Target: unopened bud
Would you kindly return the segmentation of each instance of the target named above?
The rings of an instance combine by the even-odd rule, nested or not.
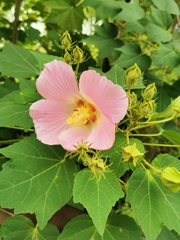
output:
[[[137,95],[133,92],[131,93],[127,92],[128,102],[129,102],[128,107],[128,109],[132,109],[136,106],[137,102]]]
[[[139,67],[138,68],[137,64],[133,64],[135,65],[133,66],[128,69],[127,68],[126,75],[126,84],[129,86],[133,86],[136,82],[141,76],[141,71]]]
[[[133,145],[125,146],[127,147],[122,147],[122,154],[123,162],[132,162],[135,167],[137,163],[137,162],[139,158],[139,157],[144,155],[144,153],[142,153],[137,149],[136,144],[135,142]]]
[[[64,61],[68,64],[70,64],[72,60],[72,58],[70,54],[66,51],[66,53],[64,55]]]
[[[143,91],[142,96],[144,100],[148,100],[152,99],[157,92],[157,87],[156,89],[155,83],[151,83],[153,84],[149,84]]]
[[[174,167],[168,167],[164,169],[161,175],[161,180],[162,184],[166,186],[168,188],[173,192],[178,192],[180,189],[180,172]]]
[[[90,165],[89,166],[89,167],[94,174],[95,175],[103,173],[105,169],[105,163],[102,159],[98,158],[99,159],[92,159],[92,161]]]
[[[61,43],[64,49],[66,50],[70,48],[72,41],[71,37],[68,31],[67,31],[64,33],[63,34],[60,38]]]
[[[150,100],[150,101],[140,104],[139,109],[140,116],[143,118],[143,117],[147,118],[155,111],[156,107],[155,101],[154,100]]]
[[[84,58],[84,54],[82,49],[77,46],[73,49],[73,58],[75,63],[79,63],[83,62]]]

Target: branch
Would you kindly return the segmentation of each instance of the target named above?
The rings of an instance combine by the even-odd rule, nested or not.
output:
[[[18,27],[20,22],[19,19],[21,5],[23,0],[16,0],[15,11],[14,17],[15,17],[13,25],[12,41],[12,43],[16,44],[16,43],[18,39]]]

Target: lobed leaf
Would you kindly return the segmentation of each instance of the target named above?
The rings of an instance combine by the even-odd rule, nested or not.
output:
[[[111,172],[105,172],[101,175],[94,175],[91,170],[84,169],[77,174],[75,178],[75,182],[73,192],[74,202],[77,203],[79,202],[83,204],[97,229],[100,235],[103,235],[105,228],[105,224],[107,220],[109,214],[116,201],[124,195],[122,190],[115,175]]]
[[[97,15],[97,19],[102,19],[110,17],[112,18],[117,15],[121,8],[120,3],[119,1],[110,0],[106,1],[102,0],[98,0],[94,1],[90,0],[84,0],[82,4],[84,6],[88,6],[93,7],[96,11]]]
[[[59,234],[59,232],[56,226],[49,224],[47,224],[45,228],[42,230],[39,229],[39,227],[35,227],[30,219],[20,215],[18,216],[14,216],[7,219],[2,225],[0,231],[0,233],[3,238],[4,239],[8,240],[17,239],[29,239],[38,240],[57,240],[57,238]]]
[[[156,59],[154,60],[154,64],[159,67],[167,66],[171,69],[176,68],[174,67],[178,66],[180,57],[180,53],[178,49],[174,44],[175,43],[171,42],[169,43],[165,43],[167,44],[160,43],[160,49],[157,55],[156,54]]]
[[[0,203],[3,208],[14,208],[16,214],[25,212],[34,213],[36,214],[39,227],[43,229],[53,214],[70,200],[72,196],[72,191],[74,176],[76,172],[76,166],[74,162],[69,160],[63,161],[65,152],[60,146],[51,146],[45,145],[40,142],[33,135],[11,146],[1,149],[0,152],[7,157],[12,159],[12,160],[3,165],[3,169],[0,173]]]
[[[98,58],[100,59],[111,56],[116,53],[115,48],[120,47],[122,46],[122,42],[120,40],[116,39],[115,39],[118,33],[117,27],[114,25],[105,21],[104,21],[103,25],[94,27],[96,28],[96,33],[92,36],[89,37],[85,39],[83,39],[83,41],[88,43],[93,44],[99,49],[99,53]]]
[[[163,11],[159,10],[152,7],[151,6],[152,13],[148,15],[143,19],[139,20],[139,21],[147,31],[148,33],[148,39],[154,41],[169,42],[172,38],[172,34],[168,31],[171,26],[172,22],[172,16],[165,11]]]
[[[126,44],[120,48],[116,49],[121,52],[121,54],[119,58],[113,63],[116,64],[124,68],[128,68],[132,66],[136,63],[138,66],[142,71],[146,71],[150,66],[151,65],[151,61],[149,57],[145,54],[142,54],[140,47],[135,43],[128,43]]]
[[[47,23],[55,23],[59,25],[62,31],[66,31],[66,30],[70,31],[75,30],[79,30],[79,32],[82,28],[82,24],[85,17],[81,6],[76,3],[75,2],[74,0],[49,0],[46,4],[51,10],[50,14],[46,20]]]
[[[131,4],[124,2],[120,2],[119,4],[122,9],[122,10],[113,18],[117,20],[118,19],[122,21],[130,22],[134,22],[138,20],[139,19],[143,18],[144,14],[145,14],[143,9],[139,6],[135,4]]]
[[[170,1],[172,0],[161,0],[155,1],[157,0],[152,0],[152,1],[156,7],[160,9],[161,10],[167,11],[168,13],[173,14],[179,15],[179,8],[177,4],[174,0]]]
[[[62,232],[59,237],[58,240],[77,240],[81,239],[106,240],[115,240],[119,239],[124,240],[141,240],[142,238],[141,233],[142,235],[141,230],[137,225],[133,219],[125,215],[122,215],[110,216],[106,224],[105,231],[103,235],[104,236],[100,236],[92,222],[91,218],[87,215],[82,215],[77,217],[67,224]]]
[[[134,171],[129,181],[128,186],[127,196],[126,200],[130,202],[135,215],[142,229],[145,234],[147,240],[155,240],[160,232],[164,224],[170,229],[174,229],[180,234],[180,211],[179,207],[180,201],[180,192],[176,193],[172,192],[161,183],[159,175],[155,173],[148,170],[138,168]]]

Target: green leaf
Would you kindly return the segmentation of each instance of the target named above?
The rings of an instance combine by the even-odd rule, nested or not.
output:
[[[93,44],[99,49],[99,53],[98,58],[100,59],[111,56],[116,53],[115,48],[122,46],[122,42],[120,40],[116,39],[115,39],[118,33],[118,31],[117,27],[113,24],[109,23],[105,21],[102,26],[95,26],[96,32],[94,35],[89,37],[85,39],[83,39],[83,41],[88,43]]]
[[[119,85],[123,87],[121,88],[127,87],[127,85],[125,83],[125,70],[121,67],[117,65],[114,65],[108,72],[104,73],[105,76],[114,83]]]
[[[5,76],[5,75],[13,77],[21,78],[25,78],[39,75],[40,70],[37,66],[37,61],[31,53],[30,50],[25,49],[13,44],[9,42],[5,45],[5,46],[2,52],[0,52],[0,70],[1,74]]]
[[[169,229],[164,226],[161,232],[158,236],[156,240],[163,240],[161,239],[166,240],[180,240],[180,236],[179,235],[178,237],[174,231],[170,231]]]
[[[114,20],[120,19],[120,20],[128,22],[133,22],[137,21],[137,20],[142,18],[144,15],[144,10],[139,6],[135,4],[131,4],[124,2],[120,2],[119,4],[122,9],[123,10],[119,12],[114,18]]]
[[[105,224],[112,207],[118,199],[123,197],[123,192],[121,188],[115,175],[111,172],[105,172],[100,175],[94,175],[91,170],[84,169],[77,174],[75,178],[75,182],[73,191],[74,201],[76,203],[81,202],[86,209],[88,213],[101,236],[103,235],[105,228]]]
[[[14,216],[9,218],[2,224],[0,232],[1,232],[3,238],[7,240],[18,239],[23,239],[32,240],[30,239],[37,240],[45,240],[43,239],[50,240],[57,240],[57,238],[59,234],[59,232],[56,226],[49,224],[45,225],[47,226],[42,230],[41,230],[37,227],[36,229],[30,219],[20,215],[18,216]]]
[[[36,88],[35,81],[27,80],[20,80],[20,90],[21,90],[17,96],[15,98],[15,103],[24,104],[31,103],[37,100],[42,99],[42,95],[41,97],[39,93],[38,93]]]
[[[162,132],[162,135],[172,143],[175,145],[179,145],[178,149],[180,152],[180,133],[170,130],[166,130]]]
[[[38,224],[41,229],[43,229],[53,214],[65,204],[69,201],[72,196],[72,190],[74,178],[76,171],[76,164],[71,160],[63,161],[65,151],[59,146],[51,146],[45,145],[38,141],[33,135],[21,141],[8,147],[1,149],[0,152],[7,157],[11,158],[12,160],[3,165],[3,169],[0,173],[0,203],[3,208],[14,208],[16,214],[25,212],[36,213]]]
[[[123,46],[123,47],[116,49],[121,52],[121,53],[120,57],[112,64],[116,64],[122,67],[123,68],[128,68],[132,66],[136,63],[138,66],[142,71],[146,71],[150,66],[151,65],[151,61],[149,57],[145,54],[142,54],[140,47],[135,43],[128,43]]]
[[[129,163],[122,163],[122,147],[125,146],[126,142],[126,138],[123,134],[119,133],[116,133],[116,136],[115,141],[113,146],[110,150],[102,151],[101,153],[104,158],[109,158],[110,163],[112,163],[112,166],[111,164],[110,168],[113,172],[116,177],[119,178],[128,170],[130,169]]]
[[[138,21],[144,26],[148,33],[148,39],[153,41],[157,41],[168,42],[172,39],[172,34],[169,32],[168,31],[171,26],[172,22],[172,18],[170,14],[169,14],[165,11],[161,11],[152,7],[151,6],[152,13],[144,18]]]
[[[169,68],[172,69],[179,65],[180,53],[179,49],[174,46],[174,44],[170,42],[171,43],[165,43],[167,44],[160,43],[160,49],[154,61],[154,64],[159,67],[160,67],[164,66]]]
[[[19,84],[14,82],[15,81],[12,81],[8,79],[4,80],[6,81],[0,81],[0,98],[1,98],[15,90],[18,90],[19,88]]]
[[[29,110],[30,104],[28,104],[24,105],[15,103],[16,97],[21,93],[18,91],[13,91],[13,92],[6,95],[2,98],[0,100],[0,107],[1,111],[0,120],[0,125],[1,127],[14,126],[23,127],[25,131],[26,131],[33,126],[33,123],[31,118],[29,115]]]
[[[138,227],[133,219],[125,215],[122,215],[110,216],[107,222],[104,234],[101,237],[98,233],[95,227],[92,222],[91,218],[87,215],[82,215],[75,218],[66,225],[63,231],[59,237],[58,240],[75,240],[84,239],[105,240],[115,240],[119,239],[124,240],[140,240],[142,239],[141,232],[140,228]]]
[[[75,30],[81,31],[82,27],[82,24],[85,17],[82,8],[82,6],[78,5],[79,0],[75,2],[74,0],[49,0],[46,4],[47,6],[51,8],[51,12],[47,19],[46,20],[47,23],[55,23],[59,25],[62,31],[66,31],[66,30],[70,31]]]
[[[156,101],[157,105],[157,107],[156,111],[160,113],[164,111],[171,102],[171,99],[167,93],[164,88],[164,86],[159,86],[158,88],[157,86],[158,97]]]
[[[162,170],[165,168],[170,167],[174,167],[178,169],[179,172],[180,170],[180,161],[176,158],[172,156],[171,156],[168,154],[161,154],[152,161],[152,165],[157,168],[157,169]]]
[[[82,4],[84,6],[90,6],[94,8],[96,10],[97,14],[97,19],[101,19],[108,18],[108,17],[112,18],[117,15],[121,8],[120,6],[120,2],[118,1],[110,0],[106,1],[102,0],[98,0],[94,1],[90,0],[84,0]]]
[[[179,12],[179,8],[177,4],[174,0],[152,0],[152,1],[156,7],[160,9],[161,10],[167,11],[168,13],[173,14],[179,15],[180,14]]]
[[[43,53],[32,51],[31,50],[31,54],[35,57],[38,62],[38,67],[41,69],[43,69],[45,63],[51,62],[51,61],[55,60],[55,59],[59,61],[63,61],[63,58],[61,57],[50,55],[45,54]]]
[[[142,229],[145,234],[147,240],[154,240],[160,232],[163,225],[167,226],[170,229],[175,229],[180,234],[180,207],[179,209],[180,201],[180,192],[176,193],[173,193],[162,184],[160,180],[160,176],[153,172],[140,168],[135,170],[130,178],[128,185],[127,198],[126,200],[131,204],[132,208],[137,219]]]

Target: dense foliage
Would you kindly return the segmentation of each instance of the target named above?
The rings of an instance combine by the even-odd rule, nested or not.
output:
[[[179,117],[180,113],[180,17],[180,0],[133,0],[129,1],[119,0],[35,0],[27,1],[19,0],[13,1],[0,1],[0,109],[0,162],[1,166],[0,179],[0,215],[6,214],[6,220],[1,222],[0,237],[4,239],[49,239],[68,240],[129,239],[138,240],[144,238],[148,240],[175,239],[180,239],[180,127]],[[35,83],[45,64],[55,59],[65,61],[71,64],[77,77],[86,69],[93,69],[113,82],[121,86],[126,90],[129,101],[129,107],[125,118],[116,127],[116,138],[112,148],[104,151],[99,151],[89,148],[81,148],[76,152],[65,151],[60,145],[46,145],[37,140],[32,119],[29,114],[29,109],[32,103],[42,98],[37,91]],[[72,39],[71,47],[66,50],[62,36]],[[65,215],[71,215],[67,220],[57,215],[60,209],[65,209]],[[86,158],[91,159],[91,164],[87,164]],[[74,49],[78,50],[79,62]],[[52,222],[52,215],[57,216]]]

